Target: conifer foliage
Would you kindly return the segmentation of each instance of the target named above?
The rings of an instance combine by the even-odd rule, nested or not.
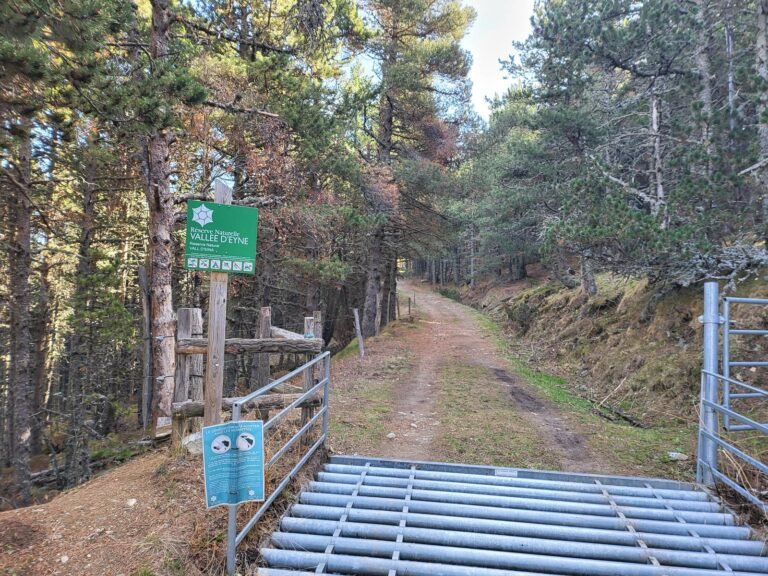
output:
[[[540,1],[536,5],[531,36],[515,48],[505,67],[515,81],[507,93],[496,101],[488,129],[478,136],[463,170],[463,200],[454,208],[478,251],[478,268],[500,272],[520,261],[542,261],[568,286],[580,277],[586,294],[595,294],[595,270],[647,276],[660,289],[718,277],[734,280],[765,262],[766,191],[765,103],[766,99],[766,32],[764,3],[723,0],[670,1],[590,0]]]

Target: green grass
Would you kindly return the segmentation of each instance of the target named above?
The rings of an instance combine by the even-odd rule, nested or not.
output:
[[[693,425],[673,425],[648,428],[639,428],[623,423],[610,422],[598,416],[592,403],[574,394],[568,387],[568,381],[561,377],[533,369],[522,360],[514,355],[499,323],[485,315],[477,312],[477,317],[482,328],[492,336],[500,352],[509,363],[511,370],[524,380],[544,398],[561,408],[575,429],[581,432],[594,452],[599,454],[614,465],[617,473],[670,477],[682,480],[691,480],[696,471],[694,461],[697,427]],[[670,461],[668,454],[673,451],[685,453],[690,459],[684,462]]]
[[[358,346],[358,339],[354,338],[351,342],[340,351],[335,354],[333,360],[339,360],[350,357],[359,355]]]
[[[386,425],[393,411],[395,380],[409,367],[409,356],[403,355],[389,359],[377,369],[376,376],[363,374],[350,390],[341,395],[348,402],[336,405],[332,411],[329,426],[333,445],[345,451],[365,451],[375,447],[386,438]]]
[[[329,425],[333,436],[344,441],[349,441],[355,444],[365,445],[375,441],[385,434],[385,423],[387,418],[391,413],[394,400],[392,383],[381,381],[354,392],[351,397],[355,400],[354,414],[347,409],[340,418],[332,418]]]
[[[538,433],[521,420],[505,389],[488,369],[477,366],[455,365],[443,369],[440,374],[440,391],[437,404],[441,432],[437,440],[444,460],[478,464],[516,467],[553,469],[557,467],[557,457],[542,450]]]
[[[567,387],[567,381],[561,377],[532,369],[524,362],[511,353],[508,342],[498,322],[488,316],[477,313],[482,328],[491,334],[498,349],[508,362],[513,372],[522,378],[539,392],[547,399],[556,405],[583,412],[590,412],[592,407],[590,402],[573,394]]]
[[[95,442],[91,450],[91,458],[94,460],[111,459],[120,462],[127,460],[146,451],[146,447],[138,446],[125,445],[120,437],[115,434],[112,434],[106,438]]]

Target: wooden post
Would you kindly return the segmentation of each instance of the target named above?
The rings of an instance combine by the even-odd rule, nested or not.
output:
[[[364,346],[358,309],[354,307],[353,312],[355,324],[355,329],[357,337],[358,343],[359,354],[360,358],[364,358]]]
[[[210,278],[209,301],[207,362],[204,387],[205,401],[204,426],[214,425],[221,422],[221,414],[225,353],[226,323],[226,314],[228,290],[228,274],[223,272],[212,272]],[[216,183],[214,201],[223,204],[230,204],[232,199],[232,189],[218,181]]]
[[[193,401],[200,402],[204,402],[203,389],[203,381],[204,357],[201,353],[200,354],[187,355],[187,373],[189,381],[189,392],[188,397]],[[192,308],[191,327],[192,338],[202,338],[204,334],[203,331],[203,321],[202,310],[199,308]],[[202,418],[187,418],[186,434],[188,434],[199,431],[202,423]]]
[[[305,338],[310,335],[314,338],[315,324],[315,316],[304,317],[304,332]],[[314,384],[314,367],[304,370],[304,383],[303,388],[304,392],[308,391]],[[311,408],[303,407],[301,415],[301,426],[304,426],[311,418],[314,412]],[[309,436],[305,436],[302,440],[302,445],[307,445],[309,442]],[[307,359],[310,359],[314,356],[311,354],[307,354]]]
[[[256,382],[257,389],[267,385],[270,378],[270,357],[269,353],[264,353],[257,356],[258,372]],[[258,337],[263,339],[272,338],[271,313],[271,307],[261,307],[259,320],[260,322]]]
[[[256,376],[255,389],[259,389],[265,386],[269,383],[271,374],[270,353],[257,354],[255,361],[256,365]],[[272,337],[271,316],[271,308],[267,306],[260,309],[258,337],[263,339]],[[269,420],[269,408],[260,408],[258,411],[259,415],[259,419],[265,422]]]
[[[144,339],[143,354],[143,374],[141,398],[140,411],[142,428],[146,431],[150,426],[152,394],[153,389],[152,382],[152,354],[151,331],[151,303],[149,291],[149,284],[146,267],[140,265],[138,273],[143,315],[143,335]]]
[[[313,314],[314,323],[313,326],[313,334],[314,338],[323,338],[323,332],[322,311],[314,311]]]
[[[177,354],[173,402],[183,402],[189,399],[202,401],[201,397],[193,398],[193,387],[200,388],[199,377],[194,378],[201,373],[202,355],[189,355]],[[202,332],[202,314],[200,309],[192,308],[180,308],[177,313],[177,338],[189,338],[198,337]],[[174,415],[172,423],[172,431],[171,440],[174,447],[178,448],[183,438],[187,433],[187,422],[185,418]],[[197,379],[196,386],[192,383]],[[195,371],[195,364],[199,365]]]
[[[408,297],[408,312],[409,322],[411,318],[411,297]]]

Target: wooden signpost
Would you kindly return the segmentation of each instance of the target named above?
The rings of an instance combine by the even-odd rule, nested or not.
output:
[[[203,425],[208,426],[220,423],[224,371],[226,328],[226,315],[228,292],[228,274],[224,272],[211,272],[209,298],[208,327],[207,366],[205,373],[204,391],[205,407]],[[227,186],[217,181],[215,191],[215,203],[231,204],[232,198],[232,190]]]
[[[254,274],[255,270],[258,209],[231,206],[232,190],[224,183],[217,181],[215,187],[214,202],[192,201],[188,202],[187,233],[184,262],[185,268],[211,272],[209,293],[208,334],[206,349],[207,362],[204,384],[204,427],[221,423],[221,414],[226,344],[226,316],[229,273]]]

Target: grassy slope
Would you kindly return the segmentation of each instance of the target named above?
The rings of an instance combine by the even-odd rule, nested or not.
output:
[[[693,458],[685,462],[672,461],[667,454],[673,451],[694,455],[697,428],[692,423],[679,421],[647,428],[637,428],[621,421],[611,422],[597,414],[593,403],[578,395],[578,387],[574,381],[537,369],[518,355],[520,347],[505,334],[502,323],[486,315],[477,313],[480,324],[494,339],[499,351],[507,360],[512,371],[545,398],[560,408],[571,429],[580,432],[594,452],[602,455],[614,473],[691,480],[695,472]],[[441,384],[442,392],[439,402],[442,431],[440,442],[447,456],[454,461],[548,469],[558,468],[553,455],[541,450],[536,434],[517,421],[515,406],[506,401],[506,393],[499,387],[478,387],[472,383],[484,378],[483,367],[452,367],[444,372]],[[478,422],[478,426],[467,426],[467,421]]]
[[[528,365],[540,367],[568,379],[560,383],[576,395],[623,410],[643,422],[654,425],[677,425],[695,422],[697,418],[701,356],[701,331],[698,319],[701,313],[701,287],[675,291],[654,304],[645,281],[630,281],[602,275],[598,278],[600,293],[588,302],[579,289],[567,290],[555,283],[529,284],[521,286],[512,296],[498,289],[481,289],[475,294],[465,293],[466,300],[485,309],[491,317],[505,326],[508,342],[516,357]],[[736,295],[768,296],[768,288],[763,278],[742,283]],[[740,352],[766,356],[766,346],[761,340],[742,343]],[[768,324],[768,311],[762,312],[763,317],[747,318],[744,310],[737,310],[740,319],[753,325]]]
[[[602,275],[598,278],[600,293],[588,301],[579,289],[569,290],[556,283],[527,280],[512,286],[480,286],[472,293],[463,289],[463,299],[484,310],[484,326],[494,334],[516,372],[549,399],[565,408],[592,432],[590,443],[599,450],[611,453],[630,472],[690,479],[694,470],[692,460],[685,463],[669,462],[667,451],[678,451],[695,456],[701,361],[701,330],[698,318],[702,312],[702,290],[700,286],[675,291],[654,302],[646,281],[628,280]],[[733,348],[733,357],[763,359],[768,355],[768,346],[764,338],[742,338]],[[604,422],[596,416],[594,407],[599,404],[612,407],[646,424],[649,428],[637,428]],[[768,327],[768,309],[734,307],[732,316],[741,327]],[[768,285],[764,274],[738,285],[737,296],[768,297]],[[763,459],[768,455],[768,446],[761,442],[754,446],[745,437],[733,438],[754,456]],[[768,385],[768,373],[735,373],[737,378]]]

